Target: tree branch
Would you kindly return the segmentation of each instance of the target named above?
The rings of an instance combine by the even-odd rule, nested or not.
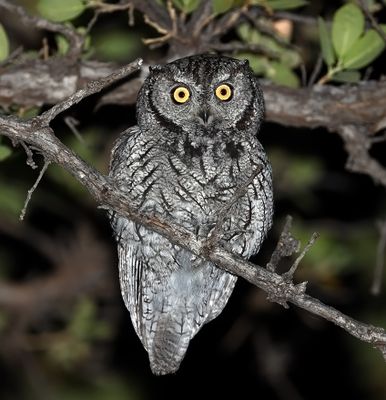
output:
[[[195,234],[154,214],[150,215],[139,212],[130,206],[131,202],[129,197],[118,189],[110,178],[103,175],[85,162],[56,138],[53,131],[49,126],[51,119],[83,98],[101,89],[122,77],[122,73],[117,73],[88,85],[88,89],[82,89],[60,104],[55,106],[41,117],[36,117],[28,121],[24,121],[11,117],[0,117],[0,134],[10,138],[13,143],[25,142],[41,152],[47,161],[55,162],[72,174],[90,193],[98,204],[107,209],[112,209],[121,215],[162,235],[175,244],[188,250],[192,253],[214,263],[219,267],[231,273],[242,277],[268,294],[268,298],[281,304],[285,305],[289,302],[325,319],[334,323],[362,341],[370,343],[381,351],[384,357],[386,356],[386,333],[383,329],[359,322],[331,307],[310,296],[305,294],[305,283],[296,285],[284,277],[274,272],[275,268],[268,269],[253,264],[226,250],[218,244],[211,247],[207,247],[207,240],[198,240]],[[137,61],[120,70],[132,72],[139,68],[139,62]],[[278,247],[283,247],[279,241]],[[278,262],[282,257],[277,257]]]
[[[138,70],[139,70],[143,62],[143,59],[139,59],[129,64],[112,73],[106,77],[95,80],[88,83],[85,88],[79,90],[69,97],[60,103],[57,104],[45,112],[34,119],[35,123],[37,121],[40,126],[48,126],[51,121],[59,114],[68,109],[90,95],[100,92],[106,87],[111,85],[113,83],[120,80]]]
[[[386,81],[373,81],[363,82],[357,85],[348,85],[336,86],[326,85],[295,89],[276,85],[266,81],[261,81],[266,103],[266,120],[288,126],[313,128],[324,127],[332,131],[337,131],[340,125],[362,125],[367,127],[371,133],[386,127]],[[43,104],[53,104],[62,101],[70,95],[78,88],[92,80],[99,79],[115,71],[117,67],[111,64],[93,61],[81,61],[76,68],[70,68],[65,59],[51,59],[47,61],[38,60],[28,63],[5,68],[0,75],[0,105],[6,107],[13,103],[22,106],[39,106]],[[131,84],[131,90],[127,93],[128,86],[119,86],[113,89],[103,100],[105,104],[134,104],[136,99],[136,92],[144,79],[143,75],[139,81],[133,80]]]
[[[386,81],[369,81],[354,85],[343,85],[338,87],[329,85],[317,85],[310,88],[302,88],[296,89],[275,85],[266,81],[261,82],[266,104],[266,120],[287,126],[312,128],[323,127],[341,136],[349,156],[347,166],[349,170],[366,174],[376,181],[386,187],[386,169],[369,155],[369,151],[374,142],[372,138],[374,133],[386,127]],[[115,71],[113,65],[94,61],[80,62],[75,66],[67,60],[54,58],[47,61],[38,60],[25,64],[6,67],[0,76],[0,105],[7,107],[12,104],[18,104],[22,106],[40,106],[44,104],[55,104],[70,96],[80,87],[95,79],[100,79]],[[100,104],[133,104],[136,100],[137,93],[143,82],[144,74],[112,89],[101,98]],[[63,111],[56,106],[55,113]],[[83,97],[78,95],[79,99],[72,103],[74,104]]]

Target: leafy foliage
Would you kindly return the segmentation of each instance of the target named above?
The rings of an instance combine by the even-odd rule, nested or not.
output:
[[[309,1],[301,0],[252,0],[252,4],[255,4],[265,6],[273,10],[279,10],[292,9],[307,5]]]
[[[241,24],[237,31],[239,36],[244,42],[253,45],[258,45],[268,50],[271,54],[275,54],[279,60],[269,58],[271,57],[249,53],[241,53],[237,56],[242,59],[248,59],[251,67],[255,73],[263,76],[279,84],[297,88],[300,84],[299,79],[293,70],[300,65],[301,61],[299,54],[294,50],[279,43],[273,38],[263,34],[248,24]]]
[[[364,29],[365,19],[363,14],[359,7],[350,3],[340,8],[334,15],[332,27],[332,40],[334,48],[340,60],[348,51],[362,34]]]
[[[85,10],[87,6],[87,0],[64,0],[66,1],[58,0],[38,0],[37,8],[41,15],[46,18],[52,21],[59,22],[63,22],[72,20],[82,14]]]
[[[200,0],[173,0],[173,4],[179,9],[185,13],[188,14],[192,12],[199,6],[200,2]]]
[[[328,67],[328,72],[321,80],[322,83],[332,79],[339,81],[350,82],[355,82],[359,81],[360,77],[358,70],[369,65],[382,53],[385,48],[385,41],[376,30],[372,29],[365,30],[365,18],[361,9],[354,4],[350,3],[343,6],[335,12],[332,24],[332,31],[330,32],[325,21],[320,17],[318,18],[319,34],[322,56]],[[380,24],[381,29],[386,32],[386,25]]]
[[[6,33],[1,23],[0,25],[0,62],[4,60],[8,57],[9,53],[9,41]]]
[[[12,149],[8,146],[0,144],[0,162],[5,160],[6,159],[12,154]]]

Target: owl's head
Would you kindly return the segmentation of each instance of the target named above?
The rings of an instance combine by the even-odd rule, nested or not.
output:
[[[137,117],[139,126],[146,129],[155,124],[171,132],[177,133],[182,131],[208,134],[221,132],[248,131],[256,134],[264,114],[264,105],[263,96],[256,79],[247,62],[231,58],[214,55],[198,55],[180,59],[165,65],[151,68],[149,74],[139,94],[137,106]]]

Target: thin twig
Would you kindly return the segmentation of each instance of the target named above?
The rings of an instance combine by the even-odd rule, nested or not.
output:
[[[70,116],[66,116],[64,119],[64,121],[74,135],[82,144],[86,144],[84,139],[80,132],[79,131],[76,126],[77,125],[79,124],[79,121],[74,118],[75,117]]]
[[[93,28],[98,20],[99,17],[101,13],[101,11],[97,9],[95,9],[92,17],[88,23],[86,27],[85,35],[91,34],[90,33],[91,29]]]
[[[134,11],[134,7],[131,3],[130,6],[128,10],[128,25],[131,27],[133,27],[135,24]]]
[[[382,134],[382,135],[374,137],[371,138],[371,142],[372,144],[381,143],[386,141],[386,132]]]
[[[314,244],[317,239],[318,239],[319,235],[318,233],[314,232],[306,245],[303,250],[300,254],[296,259],[288,271],[282,275],[285,279],[291,281],[300,263],[306,254]]]
[[[316,18],[311,16],[304,15],[291,13],[291,12],[280,11],[274,13],[273,17],[276,19],[287,19],[291,21],[303,24],[315,26],[316,22]]]
[[[223,35],[228,32],[232,29],[241,21],[240,17],[244,14],[247,9],[247,6],[243,6],[243,7],[232,10],[217,20],[213,27],[213,31],[211,32],[212,38],[215,38],[216,36]]]
[[[33,159],[33,153],[31,149],[22,141],[20,143],[21,145],[24,149],[26,153],[27,157],[26,164],[32,168],[32,169],[36,169],[37,167],[37,166]]]
[[[318,56],[317,60],[312,71],[310,78],[307,85],[308,87],[312,87],[315,83],[319,74],[320,74],[323,64],[323,58],[321,54],[321,52]]]
[[[366,0],[358,0],[358,2],[361,8],[370,22],[372,26],[377,32],[381,37],[386,44],[386,34],[382,29],[378,23],[369,9],[368,5]]]
[[[167,42],[172,38],[178,39],[180,41],[184,41],[184,39],[180,38],[178,34],[177,15],[176,11],[171,0],[167,0],[167,8],[168,12],[172,25],[171,29],[166,29],[159,25],[159,23],[152,20],[145,13],[144,17],[144,21],[158,31],[162,36],[157,38],[151,38],[142,40],[144,44],[151,46],[154,48]]]
[[[212,11],[212,2],[208,1],[201,1],[199,6],[193,13],[189,21],[185,24],[186,32],[192,32],[192,37],[197,37],[202,33],[204,29],[215,17],[214,13]]]
[[[121,68],[104,78],[95,81],[89,82],[85,88],[79,90],[65,100],[57,104],[39,116],[35,118],[35,123],[41,126],[47,126],[55,117],[75,104],[76,104],[86,97],[99,92],[113,83],[126,77],[139,69],[143,62],[142,58],[137,60]]]
[[[22,210],[21,211],[19,218],[21,221],[24,220],[28,205],[32,197],[33,192],[35,191],[43,176],[47,169],[50,164],[50,161],[45,161],[43,166],[33,186],[28,190],[26,199]]]
[[[300,243],[297,239],[294,238],[291,232],[292,224],[292,217],[288,215],[286,218],[284,227],[283,228],[277,244],[273,252],[269,261],[266,266],[267,269],[272,272],[276,272],[278,266],[281,261],[284,257],[289,257],[298,252],[299,251]]]
[[[86,34],[88,34],[97,21],[100,15],[102,14],[115,13],[113,12],[128,10],[129,12],[129,18],[132,13],[133,7],[134,6],[130,3],[116,4],[112,4],[100,2],[99,1],[94,4],[91,3],[91,7],[95,8],[94,14],[92,18],[88,24],[86,30]]]

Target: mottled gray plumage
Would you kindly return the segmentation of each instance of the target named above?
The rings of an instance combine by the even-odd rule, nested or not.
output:
[[[245,258],[258,251],[271,224],[273,203],[272,198],[271,168],[257,135],[264,113],[263,96],[255,77],[246,62],[220,56],[202,55],[180,59],[166,65],[152,68],[139,94],[137,104],[137,125],[124,132],[113,149],[111,175],[120,189],[129,194],[134,206],[146,212],[155,212],[193,232],[200,238],[206,238],[214,227],[223,208],[227,206],[235,191],[260,170],[243,195],[231,206],[223,225],[222,245]],[[118,243],[120,280],[122,295],[137,333],[149,355],[152,372],[156,374],[166,374],[177,371],[190,341],[202,326],[221,313],[233,290],[237,277],[232,275],[172,244],[162,236],[113,213],[111,219]],[[183,104],[173,97],[175,87],[182,87],[189,97]],[[225,83],[224,99],[228,90],[232,92],[230,98],[221,100],[215,89]]]

